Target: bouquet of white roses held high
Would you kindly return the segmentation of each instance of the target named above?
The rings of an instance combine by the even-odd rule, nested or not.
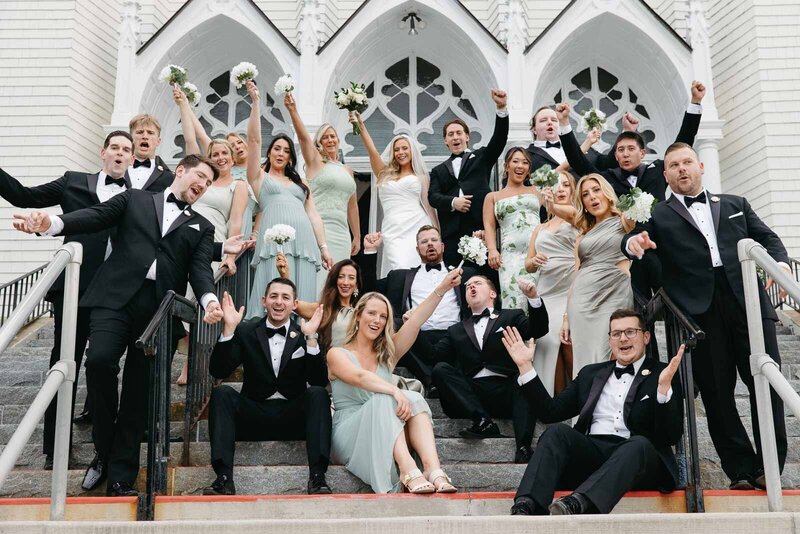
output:
[[[276,96],[284,95],[291,92],[295,90],[295,82],[291,74],[286,74],[278,79],[275,85],[274,90]]]
[[[587,132],[589,132],[596,127],[599,131],[603,131],[606,123],[606,114],[595,108],[593,108],[582,115],[582,129]]]
[[[266,242],[275,242],[278,246],[280,252],[283,253],[283,244],[291,240],[295,239],[296,233],[295,229],[289,225],[281,224],[276,224],[265,231],[264,236]]]
[[[242,62],[231,68],[231,82],[236,84],[236,88],[239,89],[249,80],[253,80],[258,74],[258,70],[254,64],[247,62]]]
[[[177,84],[182,87],[187,81],[187,70],[181,66],[170,64],[163,68],[159,75],[159,79],[170,85]]]
[[[181,89],[185,94],[189,103],[190,104],[195,106],[199,104],[201,96],[201,94],[196,86],[190,82],[186,82],[181,88]]]
[[[625,217],[631,220],[641,223],[649,221],[657,201],[653,195],[642,191],[639,187],[631,188],[630,193],[621,195],[616,205]]]
[[[548,165],[544,165],[538,169],[532,174],[530,182],[541,190],[547,187],[552,188],[558,184],[560,180],[560,174]]]
[[[465,235],[460,238],[458,246],[458,253],[462,255],[463,259],[458,268],[463,266],[464,261],[469,261],[481,266],[485,264],[487,259],[488,250],[484,242],[479,237],[467,236]]]
[[[349,112],[362,112],[368,108],[368,100],[364,84],[359,84],[351,81],[349,88],[343,88],[334,92],[335,101],[339,109],[345,109]],[[353,135],[360,135],[361,131],[360,127],[357,122],[353,122]]]

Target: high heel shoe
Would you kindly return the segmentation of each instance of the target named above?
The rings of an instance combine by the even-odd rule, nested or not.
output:
[[[427,480],[419,469],[414,469],[405,475],[402,479],[402,483],[408,492],[414,494],[430,494],[435,492],[436,488],[432,483]],[[423,481],[412,485],[414,482],[419,480]]]
[[[452,482],[449,476],[441,469],[436,469],[431,472],[428,479],[435,488],[436,493],[454,493],[458,491],[456,487],[452,485]]]

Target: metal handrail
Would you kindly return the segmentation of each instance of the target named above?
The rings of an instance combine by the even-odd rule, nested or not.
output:
[[[0,286],[0,326],[2,326],[13,311],[17,306],[22,297],[26,295],[48,266],[48,264],[45,264],[1,285]],[[51,306],[43,297],[34,307],[27,319],[26,324],[30,323],[49,312],[51,312]]]
[[[669,297],[662,287],[645,306],[645,319],[648,324],[652,324],[658,319],[663,319],[665,323],[668,354],[675,355],[681,343],[685,345],[685,351],[680,366],[680,375],[681,385],[684,395],[684,427],[683,438],[677,448],[680,474],[686,485],[685,489],[687,512],[704,512],[704,501],[701,481],[700,458],[698,443],[694,395],[695,390],[692,367],[692,350],[699,340],[705,339],[705,334],[693,319],[685,314]]]
[[[80,266],[82,262],[82,245],[76,242],[63,244],[56,252],[53,259],[0,330],[0,352],[5,351],[19,330],[28,322],[28,318],[60,275],[66,269],[60,359],[48,372],[48,377],[0,456],[0,489],[15,465],[18,458],[55,395],[58,394],[51,490],[50,520],[64,520],[65,510],[73,385],[75,378],[75,334],[77,327],[77,309],[79,288]]]
[[[800,299],[790,296],[785,299],[781,299],[779,293],[779,288],[777,284],[774,284],[766,290],[772,304],[773,308],[781,308],[785,305],[788,306],[796,311],[800,312]],[[800,284],[800,261],[794,258],[789,258],[789,266],[792,274],[791,275],[796,283]]]
[[[738,257],[741,263],[748,331],[751,352],[750,365],[755,387],[757,411],[769,509],[771,511],[782,511],[783,507],[779,464],[770,395],[770,385],[799,419],[800,417],[800,397],[781,373],[779,365],[766,353],[756,266],[760,267],[797,302],[800,302],[800,284],[774,260],[763,246],[751,239],[742,239],[737,244]]]

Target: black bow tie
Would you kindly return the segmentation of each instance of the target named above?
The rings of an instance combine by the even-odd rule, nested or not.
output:
[[[452,160],[457,159],[463,158],[466,154],[466,151],[463,152],[458,154],[451,154],[450,159],[450,161],[454,161]]]
[[[116,179],[108,175],[106,175],[105,180],[105,185],[117,185],[117,186],[125,188],[127,184],[126,183],[124,179],[125,178],[118,178]]]
[[[438,264],[426,264],[425,267],[427,272],[431,271],[432,270],[436,270],[441,271],[441,265],[440,263]]]
[[[472,315],[472,319],[474,323],[477,323],[481,318],[490,316],[490,312],[488,308],[486,308],[479,314],[474,314]]]
[[[561,148],[561,144],[560,141],[554,142],[546,141],[545,148]]]
[[[277,328],[272,328],[268,326],[266,327],[267,337],[271,338],[276,334],[281,336],[286,337],[287,330],[286,326],[282,326]]]
[[[148,158],[147,160],[134,160],[133,167],[135,169],[141,166],[143,166],[149,168],[151,167],[151,162]]]
[[[707,199],[705,190],[695,197],[691,197],[685,196],[683,201],[688,209],[693,203],[697,202],[705,204],[707,203]]]
[[[632,377],[634,374],[634,367],[632,363],[624,367],[615,366],[614,373],[617,379],[621,378],[625,374],[630,374]]]
[[[175,203],[177,207],[182,210],[186,209],[188,205],[188,203],[178,199],[173,193],[170,193],[167,198],[167,202]]]

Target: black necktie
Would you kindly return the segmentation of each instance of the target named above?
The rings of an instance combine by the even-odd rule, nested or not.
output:
[[[556,142],[552,142],[546,141],[545,148],[561,148],[561,144],[560,141]]]
[[[615,366],[614,373],[618,380],[620,378],[625,374],[630,374],[632,377],[634,374],[634,367],[632,363],[624,367]]]
[[[167,202],[170,202],[175,204],[180,208],[178,209],[185,210],[188,205],[189,204],[179,199],[172,193],[170,193],[167,198]]]
[[[436,264],[430,265],[432,264],[426,264],[425,267],[427,272],[431,271],[432,270],[436,270],[441,271],[441,264]]]
[[[105,180],[105,185],[117,185],[117,186],[125,188],[126,187],[126,183],[124,179],[125,178],[118,178],[116,179],[108,175],[106,175]]]
[[[696,202],[706,204],[706,195],[705,190],[695,197],[691,197],[685,196],[684,198],[684,202],[687,208],[691,207],[692,204]]]
[[[147,160],[134,160],[133,167],[135,169],[141,166],[143,166],[149,168],[151,167],[151,162],[148,158]]]
[[[474,323],[477,323],[481,318],[490,316],[490,312],[488,308],[486,308],[479,314],[474,314],[472,315],[472,319]]]
[[[272,338],[273,336],[277,334],[286,337],[286,328],[287,327],[283,326],[276,328],[272,328],[268,326],[266,328],[267,336],[268,338]]]

